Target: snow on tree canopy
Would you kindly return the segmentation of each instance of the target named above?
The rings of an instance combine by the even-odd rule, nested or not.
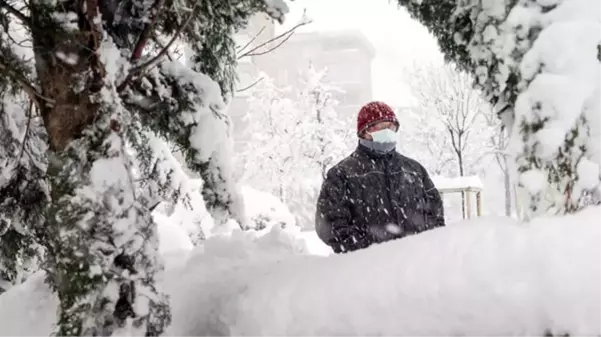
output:
[[[289,10],[288,6],[284,0],[266,0],[266,3],[267,7],[266,12],[273,18],[277,20],[278,20],[278,22],[282,23],[284,19],[284,17],[289,11]]]
[[[509,147],[519,177],[518,202],[522,204],[522,218],[527,219],[547,213],[556,214],[576,212],[588,204],[589,198],[594,202],[601,202],[600,179],[600,106],[601,60],[599,55],[601,36],[601,3],[597,0],[543,0],[495,1],[463,0],[456,1],[420,0],[399,0],[399,4],[406,6],[410,13],[430,29],[437,38],[446,57],[474,73],[477,83],[496,106],[502,119],[511,132]],[[536,181],[545,181],[544,185],[522,183],[540,174]]]
[[[188,142],[192,151],[187,157],[189,164],[195,165],[200,170],[220,170],[211,175],[202,177],[205,184],[218,184],[217,188],[209,190],[203,188],[203,195],[208,206],[215,204],[217,200],[224,200],[232,206],[233,215],[243,226],[246,221],[243,204],[239,190],[235,183],[230,160],[233,152],[233,143],[230,136],[231,122],[229,116],[225,113],[226,107],[222,97],[219,85],[206,75],[194,71],[186,67],[177,61],[161,63],[160,74],[174,78],[180,88],[186,88],[187,97],[182,100],[192,104],[179,118],[182,128],[187,131]],[[220,223],[227,221],[231,216],[223,210],[212,214],[216,221]],[[164,98],[169,100],[169,93],[161,92]],[[211,178],[218,181],[206,181]],[[201,163],[209,163],[208,167]]]
[[[18,284],[27,273],[28,266],[39,254],[39,248],[31,237],[33,231],[43,225],[40,215],[40,209],[48,196],[48,187],[45,181],[39,179],[48,166],[43,153],[46,148],[43,138],[28,134],[32,130],[43,133],[43,127],[24,95],[15,95],[9,92],[1,92],[0,97],[0,292],[9,288],[11,284]],[[21,113],[29,107],[29,116]]]
[[[221,90],[218,84],[206,75],[196,72],[185,66],[178,61],[170,61],[161,64],[161,70],[163,74],[176,78],[182,87],[190,86],[195,89],[188,93],[190,101],[194,103],[194,107],[189,112],[182,114],[181,119],[186,125],[193,125],[193,129],[190,136],[190,141],[193,147],[198,151],[196,155],[199,161],[207,161],[211,156],[215,152],[224,144],[227,138],[219,135],[228,135],[229,131],[228,127],[229,121],[228,117],[223,113],[225,106],[221,97]],[[219,117],[219,122],[214,122],[214,117]]]
[[[511,139],[510,148],[517,161],[518,170],[536,180],[535,175],[542,175],[547,184],[533,188],[531,184],[522,184],[527,194],[522,197],[529,199],[529,217],[541,212],[571,212],[581,207],[582,198],[588,193],[599,193],[601,175],[599,157],[599,117],[601,113],[599,102],[599,93],[601,82],[601,63],[597,53],[601,40],[601,2],[594,0],[571,0],[545,4],[534,8],[519,4],[510,12],[508,20],[517,26],[540,27],[540,32],[519,64],[519,68],[524,89],[517,98],[515,105],[515,125]]]

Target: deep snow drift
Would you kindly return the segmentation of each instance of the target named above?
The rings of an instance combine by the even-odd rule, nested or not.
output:
[[[307,246],[297,232],[274,229],[261,236],[251,233],[236,232],[230,236],[213,237],[188,254],[170,254],[164,286],[171,295],[173,319],[169,335],[542,335],[547,329],[556,334],[568,332],[572,335],[601,335],[601,207],[595,207],[573,216],[540,219],[528,225],[519,224],[509,219],[477,219],[346,255],[326,256],[307,255]],[[41,274],[37,274],[29,280],[0,296],[0,335],[48,335],[52,330],[57,301],[43,284]]]

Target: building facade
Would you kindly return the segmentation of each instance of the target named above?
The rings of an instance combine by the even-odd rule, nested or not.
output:
[[[278,85],[297,85],[299,81],[299,74],[311,64],[318,70],[326,68],[327,72],[325,80],[330,84],[343,90],[335,96],[339,102],[338,113],[345,115],[354,115],[362,105],[373,98],[372,71],[372,63],[375,56],[374,48],[367,38],[359,31],[349,30],[347,31],[296,33],[280,47],[265,55],[257,57],[253,61],[256,66],[273,78]]]
[[[302,33],[295,33],[284,43],[273,49],[281,40],[270,41],[276,37],[274,22],[266,16],[254,16],[244,31],[237,33],[237,42],[243,49],[239,51],[239,56],[256,49],[253,54],[265,54],[244,56],[239,59],[238,72],[238,89],[230,105],[229,112],[233,122],[233,131],[236,148],[240,148],[247,140],[243,136],[246,125],[244,118],[248,110],[247,98],[253,89],[243,90],[258,80],[260,71],[270,76],[279,87],[300,86],[300,74],[311,65],[317,70],[327,69],[325,82],[342,90],[333,94],[339,103],[336,110],[339,115],[354,121],[361,106],[373,98],[372,74],[372,62],[375,56],[375,50],[367,38],[359,31],[310,32]]]

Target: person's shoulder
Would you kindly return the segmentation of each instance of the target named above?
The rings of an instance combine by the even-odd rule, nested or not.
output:
[[[397,159],[402,167],[422,174],[427,173],[427,172],[424,166],[418,161],[410,157],[397,152],[396,153]]]
[[[334,165],[328,170],[327,175],[328,177],[332,176],[343,177],[347,176],[350,171],[353,171],[353,167],[356,166],[358,159],[355,152],[354,152],[349,155]]]
[[[353,158],[353,154],[351,154],[341,160],[337,163],[331,167],[329,171],[334,172],[340,172],[340,173],[348,170],[349,166],[352,164],[355,159]]]

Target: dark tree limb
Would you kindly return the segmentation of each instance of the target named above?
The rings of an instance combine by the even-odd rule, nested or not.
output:
[[[23,140],[18,159],[19,161],[22,159],[25,149],[28,138],[30,131],[31,122],[33,115],[33,104],[34,104],[33,100],[29,100],[28,112],[29,114],[24,135]]]
[[[5,0],[0,0],[0,8],[4,8],[5,9],[11,14],[18,18],[23,24],[29,27],[30,23],[30,18],[17,9],[12,6]]]
[[[242,92],[247,90],[253,87],[259,83],[264,79],[264,77],[260,77],[249,85],[240,89],[239,89],[235,92]]]
[[[165,2],[165,0],[157,0],[154,5],[155,13],[153,17],[151,22],[150,22],[145,26],[143,31],[140,35],[134,48],[131,57],[131,61],[134,62],[140,59],[143,51],[154,30],[159,17],[159,13]]]
[[[169,49],[178,38],[182,32],[190,23],[195,16],[195,11],[198,6],[200,2],[196,2],[194,6],[191,11],[191,13],[187,19],[177,30],[172,38],[168,43],[159,53],[149,60],[139,66],[133,68],[128,74],[123,82],[117,87],[118,91],[123,90],[127,84],[133,77],[142,73],[146,69],[151,67],[157,63],[163,56],[167,54]]]
[[[55,102],[55,100],[44,96],[23,76],[6,64],[0,60],[0,72],[4,73],[14,80],[23,90],[27,93],[31,100],[35,102],[37,106],[41,106],[42,101],[48,104],[53,105]]]
[[[159,40],[158,36],[153,36],[151,39],[159,48],[164,49],[165,47],[165,45]],[[169,52],[167,52],[165,56],[171,61],[173,61],[173,58]]]
[[[243,51],[251,45],[262,33],[265,29],[267,27],[263,26],[257,34],[248,42],[243,46],[237,49],[237,52],[241,52]]]

